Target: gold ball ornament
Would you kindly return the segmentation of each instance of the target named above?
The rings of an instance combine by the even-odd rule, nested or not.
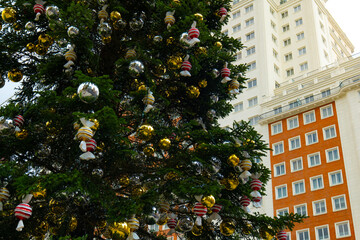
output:
[[[235,232],[236,228],[234,221],[230,220],[223,220],[221,224],[220,225],[220,230],[221,234],[223,234],[225,236],[229,236],[233,234]]]
[[[53,38],[51,37],[47,34],[40,34],[38,38],[39,45],[45,48],[49,48],[53,43]]]
[[[14,23],[16,20],[16,14],[17,14],[16,10],[12,7],[9,7],[5,8],[2,12],[2,19],[7,23]]]
[[[210,196],[206,196],[202,197],[201,201],[202,205],[208,208],[209,209],[214,206],[215,202],[215,197],[212,195],[208,195]]]
[[[90,128],[94,131],[96,131],[99,127],[99,121],[96,119],[89,119],[90,123],[91,122],[95,124]]]
[[[29,43],[26,45],[26,49],[30,52],[34,52],[35,50],[35,44],[31,43]]]
[[[110,20],[113,22],[115,22],[121,19],[122,19],[121,14],[117,11],[112,11],[110,14]]]
[[[138,137],[143,140],[148,141],[151,139],[154,134],[154,128],[150,125],[146,124],[141,126],[140,127],[138,131]]]
[[[230,191],[234,190],[235,189],[236,189],[239,184],[239,180],[236,178],[225,178],[220,181],[220,182],[225,188],[226,189]]]
[[[9,80],[11,80],[13,82],[18,82],[22,80],[23,76],[22,72],[18,69],[14,69],[8,72],[8,76]]]
[[[22,28],[20,23],[14,23],[13,25],[13,29],[16,31],[20,31]]]
[[[142,195],[146,192],[146,189],[144,187],[140,186],[135,186],[132,191],[132,193],[131,191],[132,196],[138,197]]]
[[[102,37],[102,42],[105,44],[109,44],[111,42],[112,38],[111,36],[106,36]]]
[[[163,76],[166,72],[166,67],[163,65],[161,64],[154,67],[154,75],[158,77],[159,77]]]
[[[244,227],[243,225],[242,232],[243,234],[248,235],[251,233],[252,225],[248,223],[248,225],[247,223]]]
[[[234,154],[232,154],[228,159],[227,161],[230,166],[234,167],[238,165],[240,161],[240,159]]]
[[[72,216],[69,223],[69,231],[72,232],[76,230],[78,223],[77,218],[73,216]]]
[[[40,199],[45,199],[46,195],[46,189],[42,189],[39,185],[39,189],[33,192],[32,193],[32,194],[34,198],[39,200]]]
[[[171,140],[167,138],[164,138],[160,140],[159,145],[160,149],[164,150],[168,150],[170,148],[171,144]]]
[[[207,49],[204,47],[200,47],[196,50],[196,54],[199,55],[207,55]]]
[[[198,84],[200,88],[204,88],[207,87],[207,82],[204,78],[204,80],[202,80],[199,82],[198,83]]]
[[[195,13],[194,15],[197,21],[203,21],[203,15],[200,13]]]
[[[49,223],[47,221],[43,221],[41,222],[40,222],[37,226],[34,231],[34,235],[35,233],[36,237],[41,237],[38,239],[43,239],[42,236],[46,234],[49,229]]]
[[[38,55],[42,55],[41,56],[46,54],[48,49],[43,46],[39,44],[37,44],[35,50]]]
[[[153,156],[155,151],[153,147],[149,146],[148,146],[144,148],[143,151],[146,156]]]
[[[168,181],[168,180],[175,179],[179,176],[178,175],[176,172],[172,171],[167,173],[166,173],[164,177],[164,179]]]
[[[214,46],[220,50],[222,49],[222,43],[218,41],[216,42],[215,42]]]
[[[128,236],[130,233],[130,228],[126,222],[115,222],[109,226],[109,230],[111,231],[112,239],[115,240],[125,240]]]
[[[128,186],[130,184],[130,180],[128,176],[124,175],[125,176],[121,176],[118,181],[121,186],[124,187]]]
[[[147,88],[145,84],[141,82],[139,86],[138,87],[137,91],[147,91]]]
[[[169,37],[167,40],[167,45],[173,44],[175,39],[173,37]],[[181,60],[181,62],[182,62],[182,61]]]
[[[26,139],[28,135],[28,131],[26,129],[22,129],[21,131],[15,133],[16,138],[20,140],[22,140]]]
[[[52,198],[49,202],[50,212],[55,214],[57,215],[62,214],[65,210],[64,206],[59,202],[53,199]]]
[[[189,98],[194,99],[199,97],[200,93],[200,92],[199,88],[198,88],[194,86],[189,86],[187,89],[186,93]]]
[[[196,224],[195,223],[191,231],[194,236],[200,236],[202,234],[203,230],[203,226],[199,226]]]
[[[180,69],[182,64],[183,60],[180,56],[170,56],[170,57],[167,62],[167,65],[170,70],[175,70]]]

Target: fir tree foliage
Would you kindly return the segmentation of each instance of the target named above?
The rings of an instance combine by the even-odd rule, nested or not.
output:
[[[219,9],[223,7],[230,10],[229,0],[149,0],[143,1],[87,0],[49,0],[43,7],[57,6],[59,12],[52,17],[43,12],[36,21],[33,7],[37,2],[30,0],[1,0],[0,7],[2,11],[10,8],[15,11],[13,19],[2,19],[0,35],[0,74],[6,85],[12,85],[9,73],[14,70],[22,73],[21,86],[12,100],[0,109],[0,159],[0,187],[6,187],[12,196],[4,202],[4,209],[0,218],[0,236],[5,239],[93,239],[125,239],[116,223],[126,222],[134,216],[140,221],[136,232],[140,239],[165,239],[162,235],[149,231],[147,226],[160,221],[161,216],[196,219],[191,209],[197,201],[196,196],[213,196],[223,207],[219,213],[223,221],[232,221],[237,230],[228,237],[219,227],[219,222],[205,221],[211,213],[210,209],[202,222],[202,232],[199,237],[179,226],[175,230],[189,239],[246,239],[273,236],[281,230],[291,228],[303,218],[293,213],[276,219],[256,213],[249,214],[241,207],[241,196],[251,197],[250,181],[241,184],[241,169],[228,163],[228,157],[235,153],[241,160],[250,159],[252,163],[251,173],[259,174],[264,187],[271,173],[261,162],[255,161],[265,155],[268,148],[257,132],[246,122],[235,123],[231,128],[221,128],[217,120],[233,111],[228,101],[237,97],[228,91],[232,82],[221,83],[221,76],[216,75],[216,69],[220,72],[226,63],[231,71],[230,77],[240,82],[239,91],[244,86],[246,65],[232,65],[235,53],[243,47],[240,42],[221,33],[221,28],[228,20],[220,22]],[[95,159],[80,160],[79,139],[74,139],[83,118],[99,124],[93,137],[96,141]],[[28,193],[34,195],[31,201],[32,216],[24,221],[25,227],[21,232],[15,231],[17,220],[14,216],[14,209]],[[100,94],[96,101],[88,103],[82,102],[76,89],[84,82],[91,82],[98,87]],[[200,42],[191,47],[179,37],[190,29],[195,20],[200,34]],[[178,73],[187,54],[191,63],[191,77],[184,77]],[[73,66],[64,68],[67,61],[64,57],[72,46],[76,55]],[[26,121],[16,133],[10,121],[20,114]],[[151,126],[154,130],[152,137],[145,140],[139,132],[143,125]],[[99,12],[104,9],[109,14],[115,11],[121,15],[121,22],[111,16],[99,20]],[[144,99],[151,92],[155,100],[152,110],[145,111]],[[174,10],[175,23],[168,28],[164,21],[166,14]],[[135,60],[144,66],[136,75],[128,68]],[[234,178],[240,184],[230,191],[223,182]],[[112,30],[104,35],[99,27],[104,22],[109,24]],[[165,138],[171,141],[169,148],[160,148],[159,143]],[[171,206],[160,214],[161,206],[164,202]],[[70,35],[68,29],[75,26],[79,33]],[[42,43],[38,36],[49,38]],[[135,55],[127,54],[129,50],[135,50]],[[263,186],[259,193],[266,194]]]

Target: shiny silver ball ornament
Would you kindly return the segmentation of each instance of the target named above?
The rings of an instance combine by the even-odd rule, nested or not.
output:
[[[66,39],[62,38],[63,39],[56,40],[56,42],[59,46],[59,47],[63,48],[67,47],[68,43],[68,41]]]
[[[33,22],[27,22],[25,25],[25,29],[29,31],[30,31],[34,30],[36,26],[35,25]]]
[[[180,218],[177,224],[177,229],[182,232],[187,232],[191,231],[194,225],[194,223],[193,219],[188,216],[185,216]]]
[[[129,67],[130,75],[133,77],[137,77],[144,72],[144,67],[143,63],[137,60],[133,60],[135,61],[131,61]]]
[[[121,30],[125,28],[127,24],[124,20],[121,19],[113,23],[113,26],[115,30]]]
[[[83,82],[78,88],[77,93],[79,96],[80,100],[86,103],[92,103],[96,101],[99,96],[99,89],[94,83],[88,82]]]
[[[67,31],[68,36],[70,37],[74,37],[78,35],[79,34],[79,30],[78,28],[74,26],[70,26]]]
[[[129,23],[130,28],[134,31],[138,31],[139,30],[143,27],[144,23],[144,22],[141,18],[137,19],[133,18]]]
[[[156,36],[152,39],[155,40],[153,41],[157,43],[162,41],[163,39],[163,37],[161,36]]]
[[[46,15],[48,19],[55,19],[59,17],[59,8],[56,6],[48,6],[46,9]]]
[[[220,75],[220,73],[218,69],[213,69],[212,72],[212,77],[215,78],[219,77]]]
[[[178,209],[179,212],[182,213],[189,213],[189,208],[185,205],[180,205]]]
[[[103,37],[106,37],[111,36],[112,32],[112,28],[111,27],[108,23],[104,22],[102,23],[100,23],[97,29],[98,30],[98,34]]]

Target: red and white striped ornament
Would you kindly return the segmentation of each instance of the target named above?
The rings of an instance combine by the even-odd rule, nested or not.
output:
[[[246,212],[250,212],[250,209],[247,207],[250,205],[251,201],[247,196],[242,196],[241,201],[240,199],[240,203],[242,207]]]
[[[90,139],[86,141],[82,141],[79,146],[80,148],[84,153],[80,155],[80,159],[83,160],[88,160],[95,159],[95,155],[92,153],[90,153],[96,150],[97,144],[95,140],[91,138]]]
[[[32,209],[29,204],[25,203],[21,203],[16,207],[14,213],[15,211],[15,216],[20,220],[17,226],[16,230],[21,232],[24,227],[23,220],[28,219],[29,219],[32,214]]]
[[[283,230],[277,233],[277,239],[280,240],[286,240],[287,239],[287,235],[285,231]]]
[[[224,66],[224,67],[221,71],[221,77],[223,78],[221,82],[221,83],[225,83],[231,80],[230,77],[231,72],[229,68],[227,68],[227,64],[228,66],[227,62]]]
[[[192,26],[188,32],[188,37],[187,41],[190,47],[192,47],[197,43],[201,41],[198,38],[200,34],[200,32],[196,27],[196,21],[194,21],[192,25]]]
[[[262,182],[258,179],[253,179],[250,184],[251,189],[254,191],[258,191],[260,190],[262,186]]]
[[[36,0],[35,3],[36,3],[33,8],[34,13],[36,14],[35,21],[38,21],[40,17],[41,14],[44,14],[46,9],[45,10],[44,4],[47,3],[41,0]]]
[[[94,139],[90,139],[90,140],[86,142],[86,149],[88,152],[92,152],[95,151],[95,150],[97,146],[97,144],[95,140]]]
[[[193,211],[197,217],[196,221],[195,223],[199,226],[201,226],[201,217],[203,217],[207,212],[207,208],[204,206],[199,202],[197,202],[194,206]]]
[[[192,66],[189,60],[189,55],[187,55],[184,60],[181,66],[182,71],[180,73],[181,76],[186,77],[191,77],[191,75],[189,71],[192,69]]]
[[[177,220],[175,219],[170,219],[169,221],[168,219],[167,225],[170,229],[170,231],[166,234],[169,235],[173,235],[171,234],[175,233],[175,229],[177,225]]]
[[[19,132],[21,127],[24,125],[25,121],[24,117],[20,115],[17,115],[13,120],[15,127],[15,131]]]
[[[226,8],[223,7],[219,9],[219,13],[220,17],[221,17],[220,22],[223,22],[225,19],[228,13]]]
[[[221,218],[219,214],[220,211],[222,210],[223,206],[219,204],[215,203],[211,209],[212,213],[213,212],[208,219],[208,222],[211,222],[213,220],[221,220]]]

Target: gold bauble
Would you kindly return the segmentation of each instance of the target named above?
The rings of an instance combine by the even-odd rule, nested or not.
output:
[[[20,31],[22,27],[21,26],[19,23],[15,23],[14,22],[13,27],[15,31]]]
[[[207,86],[207,82],[204,78],[204,80],[202,80],[199,82],[198,83],[199,87],[204,88]]]
[[[35,231],[34,231],[37,236],[37,237],[41,237],[46,234],[49,228],[49,225],[47,221],[43,221],[39,223],[35,229]]]
[[[240,159],[234,154],[232,154],[228,159],[227,161],[230,166],[234,167],[238,165],[240,161]]]
[[[203,15],[200,13],[195,13],[194,15],[197,21],[203,21]]]
[[[72,216],[69,223],[69,231],[72,232],[76,230],[78,222],[76,217]]]
[[[110,14],[110,20],[113,22],[115,22],[121,19],[122,18],[121,15],[118,11],[112,11]]]
[[[193,99],[197,98],[200,94],[200,92],[199,88],[198,88],[194,86],[189,86],[187,89],[186,93],[189,98]]]
[[[18,82],[22,80],[23,76],[22,72],[18,69],[14,69],[8,72],[8,76],[9,80],[11,80],[13,82]]]
[[[130,233],[130,228],[126,222],[115,222],[109,226],[109,230],[111,231],[112,239],[115,240],[125,240],[128,236]]]
[[[139,85],[137,90],[140,91],[147,91],[147,88],[145,84],[141,83],[139,84],[141,85]]]
[[[220,232],[225,236],[229,236],[233,234],[235,232],[236,228],[234,221],[230,220],[223,220],[221,224],[220,225]]]
[[[40,200],[40,199],[44,199],[46,196],[46,189],[44,189],[40,186],[38,186],[38,189],[36,191],[32,192],[32,194],[34,198]]]
[[[154,152],[154,148],[150,146],[146,146],[148,147],[145,147],[143,151],[146,156],[153,156],[155,151]]]
[[[28,131],[26,129],[22,129],[21,131],[15,133],[16,138],[20,140],[22,140],[26,139],[28,135]]]
[[[166,173],[164,177],[164,179],[168,181],[169,180],[174,179],[178,177],[178,174],[176,172],[172,171],[167,173]]]
[[[201,226],[199,226],[196,224],[195,223],[191,231],[194,236],[199,236],[201,235],[203,231],[203,227]]]
[[[225,178],[220,181],[220,182],[226,189],[231,191],[235,189],[236,189],[239,184],[239,180],[236,178]]]
[[[173,37],[169,37],[167,40],[167,45],[173,44],[173,43],[175,39]]]
[[[2,18],[5,22],[10,23],[14,23],[16,20],[16,10],[12,7],[9,7],[5,8],[2,12]]]
[[[166,72],[166,67],[164,65],[160,64],[160,65],[155,66],[154,71],[155,76],[159,77],[163,76]]]
[[[53,44],[53,40],[52,37],[51,37],[47,34],[40,34],[38,38],[39,45],[47,49],[48,48]]]
[[[248,223],[248,225],[247,223],[244,227],[243,225],[242,232],[243,234],[248,235],[251,233],[252,225]]]
[[[39,44],[38,45],[37,43],[36,48],[35,50],[38,55],[44,55],[46,54],[48,49]]]
[[[124,187],[128,186],[130,184],[130,180],[128,176],[124,175],[125,176],[121,176],[118,181],[121,186]]]
[[[180,69],[182,64],[183,60],[180,56],[170,56],[170,57],[167,62],[167,65],[169,69],[174,70]]]
[[[218,48],[218,49],[222,49],[222,43],[218,41],[216,42],[215,42],[214,46]]]
[[[159,145],[160,149],[164,150],[168,150],[170,148],[171,144],[171,140],[167,138],[164,138],[160,140]]]
[[[146,189],[144,187],[140,186],[135,186],[132,191],[132,193],[131,191],[132,196],[138,197],[145,193],[146,191]]]
[[[112,38],[111,36],[104,36],[106,37],[102,37],[102,42],[105,44],[109,44],[111,42]]]
[[[208,195],[210,196],[206,196],[202,197],[201,201],[202,205],[208,208],[209,209],[214,206],[215,202],[215,197],[212,195]]]
[[[201,55],[207,55],[207,49],[204,47],[200,47],[196,50],[196,54]]]
[[[81,125],[77,122],[76,121],[73,125],[74,130],[76,130],[76,131],[80,129]]]
[[[62,214],[65,210],[64,206],[59,202],[53,199],[52,198],[49,202],[50,211],[55,214]]]
[[[150,125],[146,124],[141,126],[140,127],[138,131],[138,137],[143,140],[148,141],[151,139],[154,134],[154,128]]]
[[[99,121],[96,119],[89,119],[90,123],[91,122],[95,124],[90,128],[94,131],[96,131],[98,129],[99,125]]]
[[[170,3],[170,7],[172,8],[176,8],[175,7],[180,5],[181,4],[180,0],[174,0]]]

